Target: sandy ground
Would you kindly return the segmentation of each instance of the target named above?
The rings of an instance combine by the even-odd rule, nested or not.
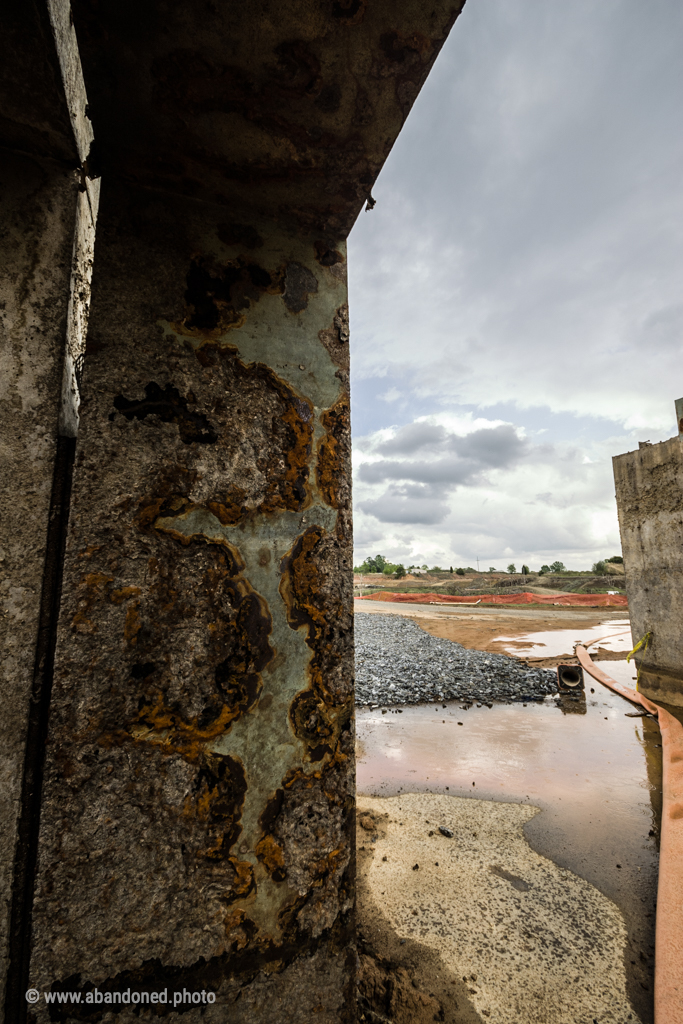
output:
[[[619,909],[587,881],[533,851],[523,835],[523,825],[539,811],[529,804],[503,803],[429,794],[407,794],[390,798],[359,797],[358,861],[360,938],[362,969],[361,989],[381,995],[373,1011],[359,1017],[370,1022],[391,1020],[403,1024],[442,1020],[449,1024],[623,1024],[639,1021],[626,996],[623,960],[626,931]],[[439,825],[451,828],[455,835],[449,839],[439,832]]]
[[[542,609],[516,608],[470,608],[464,609],[440,608],[437,614],[433,607],[408,604],[393,605],[388,602],[363,601],[356,604],[356,611],[384,614],[402,614],[436,637],[455,641],[470,649],[508,654],[515,642],[495,643],[495,637],[514,637],[545,630],[574,629],[596,626],[611,619],[624,619],[629,615],[626,608],[579,609],[550,607]],[[540,667],[552,667],[560,663],[577,663],[571,650],[561,656],[549,658],[537,657],[532,658],[520,657],[525,662]],[[594,660],[621,660],[625,654],[598,649],[590,650]],[[520,643],[519,648],[527,646]]]

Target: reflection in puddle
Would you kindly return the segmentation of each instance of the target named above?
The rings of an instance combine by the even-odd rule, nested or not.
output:
[[[493,642],[501,644],[506,652],[523,657],[535,656],[544,657],[555,657],[572,654],[577,643],[581,643],[588,648],[599,641],[599,648],[610,651],[628,653],[633,647],[629,619],[610,620],[593,627],[581,627],[577,629],[552,630],[529,633],[513,637],[504,636],[496,637]]]
[[[542,704],[471,707],[455,702],[403,708],[403,713],[358,710],[357,731],[362,747],[357,769],[358,792],[376,796],[396,795],[403,791],[435,792],[497,800],[529,801],[543,810],[524,829],[529,841],[536,850],[591,882],[620,907],[628,928],[627,970],[646,972],[630,990],[642,1020],[649,1020],[648,1002],[652,996],[643,987],[651,973],[654,944],[654,911],[657,875],[657,840],[661,803],[661,742],[657,724],[652,719],[625,717],[634,707],[587,676],[585,696],[545,700]],[[610,675],[633,686],[633,666],[621,661],[610,663]]]

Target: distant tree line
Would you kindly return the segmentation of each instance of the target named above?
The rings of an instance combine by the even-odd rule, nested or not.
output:
[[[361,565],[354,568],[354,572],[362,574],[380,574],[401,578],[406,575],[406,569],[404,565],[389,562],[383,555],[378,554],[374,557],[367,557]],[[611,564],[623,564],[623,556],[617,555],[594,563],[591,571],[596,575],[609,575]],[[564,573],[569,572],[562,561],[557,560],[552,563],[542,565],[539,571],[539,575]],[[409,566],[407,572],[419,569],[426,571],[439,572],[446,571],[436,564],[429,571],[427,564]],[[471,567],[458,567],[454,569],[451,565],[449,572],[461,576],[478,571]],[[511,574],[517,574],[515,563],[510,563],[507,567],[507,572]],[[530,575],[529,565],[523,564],[520,571],[522,575]],[[491,566],[488,572],[497,572],[496,568]]]
[[[403,578],[406,574],[406,570],[403,564],[396,564],[388,562],[383,555],[379,554],[374,557],[367,557],[360,567],[354,567],[354,572],[362,574],[375,574],[380,573],[388,576],[392,575],[397,578]]]

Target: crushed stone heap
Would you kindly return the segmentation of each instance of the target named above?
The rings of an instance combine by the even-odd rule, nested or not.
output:
[[[414,704],[437,700],[458,699],[484,702],[497,701],[526,701],[540,700],[557,692],[556,675],[553,669],[530,668],[514,658],[503,655],[470,650],[453,641],[437,638],[426,632],[413,622],[400,616],[355,612],[355,643],[356,705],[363,706]]]

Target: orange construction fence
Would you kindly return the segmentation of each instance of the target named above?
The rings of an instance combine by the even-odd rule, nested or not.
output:
[[[365,595],[356,599],[365,600],[427,604],[457,604],[508,605],[531,604],[595,607],[627,607],[627,599],[625,595],[613,594],[578,594],[540,595],[527,592],[507,595],[450,595],[435,593],[420,593],[416,594],[389,592],[385,591],[370,595]]]

